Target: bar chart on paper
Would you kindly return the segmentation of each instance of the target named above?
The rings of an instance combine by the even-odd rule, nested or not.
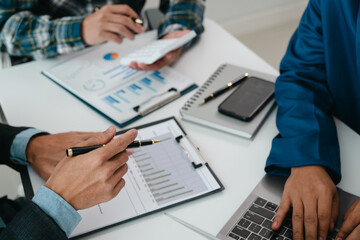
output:
[[[207,187],[194,168],[187,156],[171,134],[167,134],[158,137],[161,141],[161,142],[152,146],[140,148],[135,150],[132,156],[136,164],[134,169],[143,177],[143,183],[148,189],[154,203],[155,202],[159,205],[164,205],[171,202],[201,193],[207,190]]]
[[[121,85],[121,88],[109,93],[105,95],[102,99],[107,105],[119,112],[134,111],[132,109],[135,105],[139,105],[147,101],[150,97],[159,92],[165,91],[168,89],[164,89],[166,82],[160,71],[156,71],[152,73],[147,73],[144,77],[144,73],[131,69],[123,66],[115,69],[117,73],[112,73],[119,78],[119,82],[130,77],[137,77],[136,81],[132,81],[128,84]]]

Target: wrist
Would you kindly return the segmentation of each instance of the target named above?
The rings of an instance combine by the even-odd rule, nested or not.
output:
[[[27,145],[25,152],[26,158],[28,162],[32,165],[35,162],[36,158],[36,157],[43,148],[42,141],[44,137],[45,139],[47,134],[48,136],[48,133],[40,133],[31,137]]]
[[[32,201],[36,204],[49,216],[53,219],[62,230],[66,233],[67,237],[71,236],[70,235],[81,220],[81,217],[76,211],[68,202],[55,192],[42,185],[39,190],[35,195]]]
[[[46,182],[44,185],[44,186],[57,194],[62,198],[70,205],[76,210],[77,210],[73,204],[72,202],[73,198],[72,196],[68,196],[67,188],[63,183],[59,184],[58,181],[54,181],[54,179],[50,177]]]
[[[305,166],[293,167],[291,169],[291,174],[296,174],[297,172],[306,171],[324,171],[326,172],[325,168],[323,166],[319,165],[307,165],[309,166]]]

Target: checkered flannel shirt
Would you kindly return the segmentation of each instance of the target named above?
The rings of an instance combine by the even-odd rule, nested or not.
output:
[[[81,24],[84,18],[92,13],[95,8],[107,4],[127,4],[139,14],[144,4],[145,0],[50,0],[0,0],[0,49],[14,56],[28,56],[37,59],[54,56],[61,54],[78,51],[86,47],[81,37]],[[199,34],[204,31],[202,24],[205,5],[203,0],[161,0],[161,6],[168,6],[164,19],[158,30],[159,37],[169,32],[176,30],[189,29],[194,30]]]

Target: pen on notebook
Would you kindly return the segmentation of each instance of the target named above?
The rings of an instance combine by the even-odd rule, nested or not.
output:
[[[226,85],[221,88],[217,90],[213,93],[208,96],[200,101],[199,104],[201,105],[217,97],[225,92],[229,90],[233,87],[237,85],[249,76],[248,72],[247,74],[246,72],[240,79],[236,80],[237,81],[227,83]]]
[[[141,19],[137,18],[136,18],[129,16],[130,19],[134,22],[139,24],[143,24],[143,21]]]
[[[78,155],[84,154],[101,147],[105,146],[105,144],[100,144],[102,145],[97,145],[81,147],[74,147],[67,149],[66,150],[66,155],[69,157],[74,157]],[[158,140],[146,140],[142,141],[138,140],[137,141],[133,141],[130,145],[127,146],[127,148],[137,148],[143,146],[151,145],[161,142]]]

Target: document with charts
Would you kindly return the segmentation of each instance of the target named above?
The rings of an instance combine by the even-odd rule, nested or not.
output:
[[[82,218],[82,220],[71,235],[73,237],[81,235],[148,214],[187,201],[219,191],[224,189],[222,185],[213,172],[208,164],[204,162],[197,150],[191,143],[182,129],[174,118],[170,118],[138,127],[138,140],[151,139],[157,139],[162,141],[156,144],[135,149],[133,154],[129,158],[128,163],[128,171],[124,178],[127,184],[114,199],[108,202],[100,204],[88,209],[78,211]],[[22,174],[22,178],[27,198],[32,197],[44,182],[29,166],[27,174]]]
[[[165,67],[158,71],[137,71],[120,64],[121,59],[133,50],[138,48],[144,45],[148,42],[156,38],[156,34],[152,32],[137,36],[135,41],[131,41],[126,38],[122,44],[108,43],[68,56],[65,61],[52,67],[44,71],[43,74],[80,99],[98,111],[117,123],[122,127],[177,98],[196,87],[192,80],[170,67]]]

